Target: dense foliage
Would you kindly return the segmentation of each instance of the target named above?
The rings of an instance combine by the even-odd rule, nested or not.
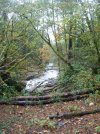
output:
[[[99,31],[100,23],[99,25],[100,19],[100,15],[99,0],[92,1],[70,0],[40,0],[32,1],[28,0],[22,1],[21,0],[17,2],[14,0],[1,0],[0,3],[0,77],[1,75],[0,81],[1,85],[11,86],[16,88],[17,90],[20,83],[17,81],[21,79],[31,70],[32,71],[37,68],[43,67],[44,64],[48,63],[51,58],[50,54],[57,57],[57,61],[60,73],[60,82],[72,89],[80,89],[96,87],[100,86],[100,29]],[[52,50],[53,51],[55,55],[52,54]],[[1,91],[2,93],[2,86]]]

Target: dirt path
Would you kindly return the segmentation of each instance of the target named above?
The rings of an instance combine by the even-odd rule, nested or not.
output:
[[[80,100],[82,101],[66,102],[51,104],[43,106],[42,105],[38,106],[33,106],[35,107],[29,106],[24,107],[18,106],[9,106],[1,105],[0,108],[0,131],[4,132],[0,134],[96,134],[96,127],[100,126],[100,114],[96,114],[86,115],[80,118],[75,118],[67,120],[63,119],[63,120],[58,119],[52,121],[48,119],[48,116],[53,114],[60,113],[60,114],[66,112],[76,112],[80,111],[91,110],[100,107],[100,105],[98,104],[91,103],[91,105],[86,102],[86,100]]]

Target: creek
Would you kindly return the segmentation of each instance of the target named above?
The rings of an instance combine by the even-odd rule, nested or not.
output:
[[[36,88],[39,89],[36,87],[44,87],[42,88],[53,86],[55,85],[59,74],[58,68],[54,66],[54,63],[50,63],[46,65],[48,66],[45,67],[45,71],[43,73],[40,77],[36,78],[26,81],[26,85],[25,90],[29,91],[30,92],[36,89]]]

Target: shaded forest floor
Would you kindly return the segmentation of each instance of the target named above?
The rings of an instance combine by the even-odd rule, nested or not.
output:
[[[57,119],[51,120],[48,118],[50,115],[59,114],[67,112],[78,112],[82,111],[91,110],[98,108],[100,108],[100,104],[98,102],[97,104],[93,103],[86,103],[89,101],[85,99],[83,100],[79,100],[68,102],[61,102],[47,105],[31,106],[22,106],[4,105],[0,105],[0,132],[4,132],[0,134],[97,134],[96,131],[96,127],[100,126],[100,114],[94,114],[86,115],[81,117],[77,117],[70,119]]]

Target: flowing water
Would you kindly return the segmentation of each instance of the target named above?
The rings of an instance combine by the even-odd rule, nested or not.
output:
[[[45,71],[42,75],[43,76],[38,77],[40,78],[35,78],[28,81],[26,81],[26,85],[25,90],[30,91],[34,91],[32,90],[36,89],[36,87],[40,85],[45,87],[47,85],[51,83],[51,85],[54,85],[55,84],[58,77],[58,73],[59,73],[57,68],[53,66],[55,65],[52,63],[50,63],[46,66]]]

